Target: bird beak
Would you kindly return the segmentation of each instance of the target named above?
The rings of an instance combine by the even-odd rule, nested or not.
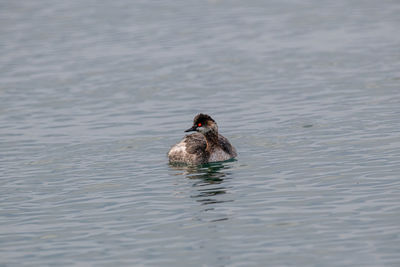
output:
[[[196,131],[197,127],[195,124],[194,126],[184,131],[185,132]]]

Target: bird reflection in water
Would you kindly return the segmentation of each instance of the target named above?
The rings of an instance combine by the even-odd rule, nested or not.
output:
[[[186,175],[186,177],[193,180],[195,182],[191,185],[196,188],[196,192],[190,196],[194,198],[203,205],[214,204],[219,203],[230,202],[234,200],[229,200],[221,196],[227,193],[227,189],[223,185],[224,180],[229,179],[229,171],[230,167],[229,163],[236,160],[232,159],[232,160],[222,162],[210,163],[196,166],[184,165],[170,164],[170,167],[176,170],[183,171],[176,175]]]

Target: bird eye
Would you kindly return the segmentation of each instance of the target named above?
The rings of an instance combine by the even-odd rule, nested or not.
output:
[[[203,125],[200,123],[198,123],[198,127],[201,127]]]

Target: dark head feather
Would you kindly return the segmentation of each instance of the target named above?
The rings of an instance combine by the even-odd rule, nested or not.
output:
[[[201,114],[196,115],[194,119],[194,124],[197,125],[199,123],[205,124],[208,120],[209,121],[215,122],[209,115],[200,113]]]

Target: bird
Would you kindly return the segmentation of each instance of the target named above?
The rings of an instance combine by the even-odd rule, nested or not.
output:
[[[168,153],[169,163],[180,163],[197,165],[228,160],[237,157],[236,149],[232,146],[228,139],[218,133],[218,127],[216,121],[206,114],[201,113],[194,116],[192,127],[184,131],[187,132],[195,131],[196,132],[185,136],[180,142],[171,147]]]

